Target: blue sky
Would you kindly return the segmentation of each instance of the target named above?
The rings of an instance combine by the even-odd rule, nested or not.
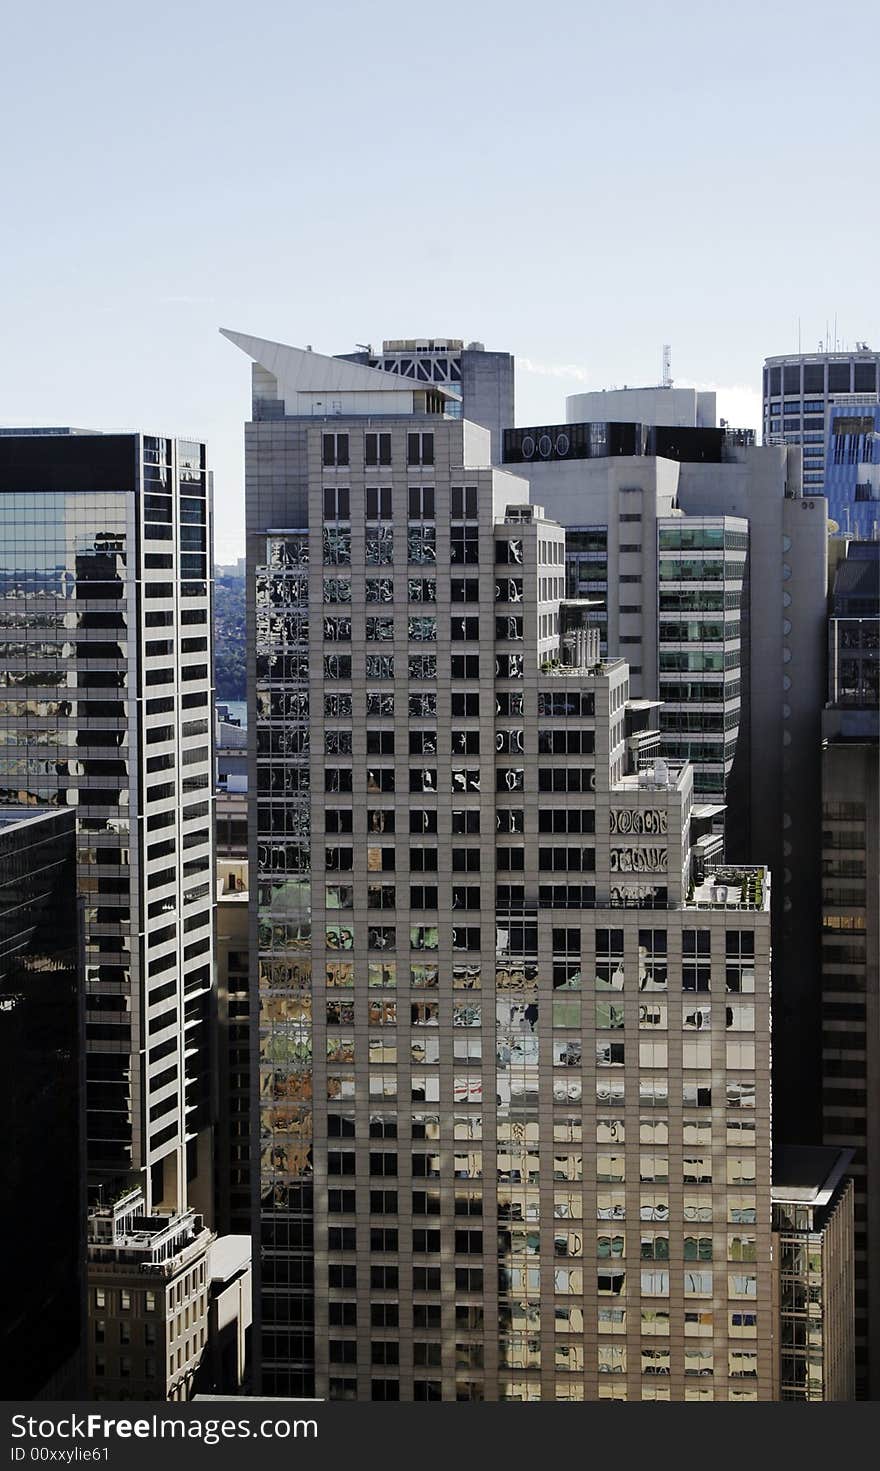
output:
[[[242,549],[242,424],[249,406],[248,361],[217,333],[221,325],[334,353],[393,336],[455,335],[518,355],[518,422],[561,420],[566,392],[659,379],[662,343],[672,343],[674,379],[719,388],[721,414],[754,424],[762,357],[791,349],[815,347],[835,318],[841,344],[880,343],[877,273],[875,7],[872,0],[852,0],[841,17],[813,0],[743,0],[735,7],[671,0],[662,5],[460,0],[429,8],[398,0],[266,6],[157,0],[147,6],[50,3],[6,14],[0,59],[2,332],[0,422],[155,428],[207,437],[216,471],[217,557],[228,561]]]

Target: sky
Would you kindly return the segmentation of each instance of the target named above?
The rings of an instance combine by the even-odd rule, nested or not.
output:
[[[671,343],[674,382],[716,388],[723,417],[758,427],[761,361],[773,353],[815,348],[836,323],[839,345],[880,344],[875,173],[878,100],[869,66],[877,38],[875,0],[850,0],[845,13],[846,65],[834,42],[835,14],[815,0],[743,0],[734,8],[690,1],[454,0],[429,8],[404,0],[343,0],[256,7],[223,0],[153,0],[145,6],[54,0],[6,11],[0,60],[2,350],[0,354],[0,423],[124,427],[205,437],[215,472],[216,557],[225,563],[243,552],[243,423],[249,412],[249,361],[218,334],[221,326],[334,354],[392,337],[457,336],[516,354],[518,423],[561,422],[566,393],[660,380],[663,343]]]

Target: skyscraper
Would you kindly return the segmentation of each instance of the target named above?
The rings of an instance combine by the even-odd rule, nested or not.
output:
[[[848,542],[836,569],[828,628],[828,702],[823,715],[821,762],[822,837],[821,852],[822,1073],[824,1142],[856,1151],[851,1167],[855,1188],[855,1312],[856,1384],[859,1398],[880,1397],[880,1190],[880,1134],[876,1106],[880,1077],[877,1021],[880,1004],[880,932],[876,899],[880,888],[880,786],[878,768],[880,677],[880,542]]]
[[[744,862],[754,851],[769,859],[774,878],[774,1024],[776,1028],[774,1065],[780,1084],[773,1116],[777,1137],[794,1142],[820,1137],[819,966],[812,921],[819,908],[819,805],[803,795],[818,792],[820,723],[824,692],[827,543],[827,506],[823,497],[803,492],[799,452],[782,445],[745,447],[719,429],[608,422],[510,429],[504,436],[505,465],[528,476],[533,500],[565,528],[569,591],[594,603],[588,611],[610,654],[628,658],[634,695],[664,702],[657,715],[667,753],[695,758],[695,784],[706,805],[728,805],[724,817],[728,856]]]
[[[872,403],[836,404],[830,406],[825,488],[829,503],[829,514],[843,535],[876,539],[880,533],[880,399]]]
[[[628,665],[600,659],[580,605],[566,598],[564,529],[544,517],[520,477],[490,468],[489,434],[444,409],[443,395],[369,368],[227,332],[254,361],[254,417],[246,428],[252,865],[255,1101],[259,1103],[257,1375],[261,1393],[371,1399],[752,1399],[771,1395],[769,980],[769,875],[763,867],[731,867],[694,882],[692,856],[693,773],[688,763],[657,761],[641,772],[627,772]]]
[[[859,343],[854,351],[822,351],[775,356],[765,359],[762,384],[763,420],[763,443],[768,444],[792,444],[803,446],[803,485],[806,494],[822,494],[825,488],[826,455],[829,427],[829,411],[833,405],[841,405],[853,412],[856,406],[877,402],[880,353],[870,349],[866,343]]]
[[[0,1192],[7,1263],[0,1316],[5,1396],[17,1399],[76,1399],[83,1394],[85,1361],[83,1010],[81,940],[75,886],[75,815],[45,808],[0,808],[0,1105],[5,1143]]]
[[[4,653],[0,707],[0,801],[17,806],[45,804],[75,812],[78,838],[77,885],[85,904],[88,1171],[92,1198],[112,1198],[123,1185],[140,1187],[147,1212],[210,1202],[210,1000],[212,985],[213,869],[210,487],[203,445],[155,435],[6,430],[0,434],[0,618]]]

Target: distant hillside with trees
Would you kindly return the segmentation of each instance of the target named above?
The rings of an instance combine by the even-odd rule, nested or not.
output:
[[[246,696],[245,582],[242,577],[220,576],[215,579],[214,599],[216,695],[218,699],[244,700]]]

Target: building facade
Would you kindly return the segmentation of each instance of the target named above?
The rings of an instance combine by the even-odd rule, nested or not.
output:
[[[181,1210],[202,1191],[210,1210],[211,1027],[214,879],[210,556],[211,518],[210,486],[203,445],[151,435],[19,430],[0,433],[0,621],[3,670],[0,709],[0,801],[17,806],[45,804],[75,812],[78,833],[77,888],[84,901],[86,987],[87,1161],[93,1199],[137,1182],[148,1207]]]
[[[777,1288],[778,1399],[790,1402],[852,1401],[855,1397],[854,1340],[853,1184],[847,1172],[852,1151],[829,1148],[788,1146],[775,1153],[773,1176],[773,1218]]]
[[[9,1399],[78,1399],[84,1392],[85,1345],[84,1210],[84,1018],[81,938],[75,886],[76,855],[74,813],[54,810],[0,807],[0,1107],[6,1138],[0,1193],[9,1262],[0,1314],[0,1343],[3,1347],[4,1389]]]
[[[252,1205],[250,1167],[251,1145],[249,950],[248,925],[249,888],[247,858],[232,859],[218,856],[216,927],[218,1103],[215,1160],[216,1226],[221,1235],[250,1235]]]
[[[877,898],[880,887],[880,735],[880,542],[848,542],[834,578],[829,621],[829,699],[824,713],[821,758],[822,840],[822,903],[821,907],[823,1136],[826,1144],[855,1151],[849,1170],[854,1180],[856,1389],[859,1398],[880,1398],[880,1269],[880,1138],[875,1103],[880,1087],[880,1057],[876,1043],[880,1026],[880,933]]]
[[[716,395],[714,391],[682,387],[676,388],[671,383],[642,387],[627,387],[601,390],[571,395],[566,398],[566,418],[569,423],[586,423],[608,421],[638,422],[645,424],[684,427],[714,428],[716,424]]]
[[[842,533],[856,538],[878,538],[880,534],[880,401],[858,405],[836,404],[830,407],[828,417],[829,426],[825,478],[825,492],[828,498],[830,516]]]
[[[656,763],[641,773],[627,773],[628,668],[623,661],[574,663],[566,640],[564,529],[543,517],[521,479],[490,468],[486,433],[365,368],[340,378],[338,361],[227,333],[254,359],[255,413],[246,430],[252,823],[255,1093],[259,1095],[259,1251],[255,1256],[257,1392],[369,1399],[759,1399],[772,1394],[770,1227],[769,876],[764,869],[723,869],[698,886],[692,876],[693,773],[687,763]],[[389,434],[389,462],[377,466],[373,441]],[[331,383],[339,409],[324,413]]]
[[[800,353],[770,357],[765,360],[762,380],[763,444],[783,443],[803,446],[803,486],[806,494],[824,494],[830,408],[835,404],[847,406],[858,413],[858,406],[877,403],[880,354],[859,343],[855,351]]]
[[[209,1249],[215,1238],[202,1217],[191,1210],[149,1212],[142,1191],[137,1188],[123,1193],[111,1206],[95,1206],[89,1211],[87,1247],[89,1291],[89,1398],[97,1400],[189,1400],[206,1347],[209,1328]]]
[[[514,400],[515,372],[513,356],[507,353],[487,351],[482,343],[470,342],[466,347],[462,339],[385,339],[380,353],[369,347],[345,357],[349,361],[356,361],[414,382],[443,384],[449,392],[446,411],[452,416],[460,416],[491,431],[490,454],[492,463],[500,463],[503,430],[514,422]]]
[[[738,862],[757,852],[768,856],[775,879],[775,1066],[780,1081],[774,1118],[778,1138],[821,1137],[819,971],[813,925],[820,903],[817,857],[820,847],[818,803],[803,802],[803,792],[819,791],[828,544],[826,501],[802,491],[800,451],[781,446],[745,447],[720,430],[606,422],[509,430],[505,435],[505,463],[529,479],[532,499],[565,528],[569,594],[593,601],[587,615],[603,636],[603,649],[629,660],[634,697],[668,701],[658,711],[666,753],[712,756],[697,765],[698,790],[706,805],[724,805],[726,854]],[[665,538],[715,539],[714,554],[660,551],[661,528]],[[717,556],[722,527],[726,545],[723,558]],[[666,585],[667,574],[686,573]],[[683,636],[669,645],[671,630]]]

